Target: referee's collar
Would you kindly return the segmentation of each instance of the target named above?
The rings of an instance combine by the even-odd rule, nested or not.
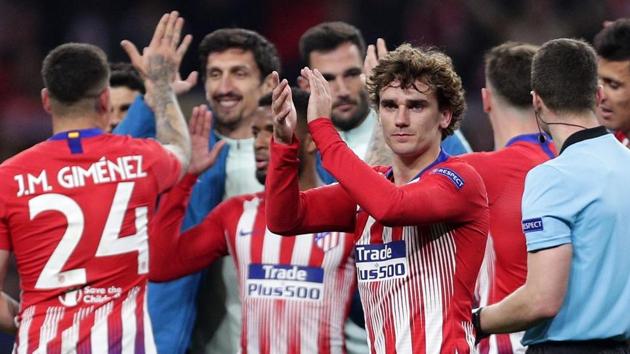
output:
[[[591,128],[579,131],[574,133],[567,138],[561,149],[559,155],[569,146],[582,141],[599,137],[605,135],[609,133],[606,128],[602,126]]]

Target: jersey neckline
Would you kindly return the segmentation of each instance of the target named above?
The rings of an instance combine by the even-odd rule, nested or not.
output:
[[[440,152],[437,157],[434,161],[424,168],[413,178],[409,181],[406,183],[408,183],[417,179],[422,176],[425,172],[436,165],[445,161],[451,156],[442,149],[440,149]],[[391,165],[388,170],[387,170],[385,174],[387,179],[392,180],[393,180],[393,168]]]
[[[57,133],[52,136],[48,139],[53,141],[70,139],[85,138],[94,137],[105,133],[99,128],[90,128],[88,129],[82,129],[65,131]]]

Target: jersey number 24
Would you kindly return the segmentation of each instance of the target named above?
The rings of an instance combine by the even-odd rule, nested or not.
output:
[[[81,207],[71,198],[61,194],[51,193],[41,195],[31,199],[29,203],[30,219],[32,220],[39,214],[46,211],[57,211],[63,214],[67,220],[68,226],[59,243],[45,265],[36,283],[36,289],[51,289],[85,284],[87,280],[85,268],[80,268],[62,271],[63,267],[81,239],[84,227],[84,216]],[[117,186],[111,209],[106,221],[95,256],[108,256],[138,251],[138,274],[146,274],[148,270],[147,207],[139,207],[135,209],[135,218],[136,234],[120,238],[119,235],[122,223],[134,186],[134,182],[121,182]]]

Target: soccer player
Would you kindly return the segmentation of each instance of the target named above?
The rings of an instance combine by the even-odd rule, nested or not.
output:
[[[199,45],[200,69],[208,103],[214,114],[215,121],[210,140],[213,147],[219,139],[226,142],[226,147],[221,150],[217,163],[200,175],[192,193],[183,226],[184,230],[199,223],[211,209],[224,199],[240,194],[260,192],[264,187],[255,179],[254,139],[251,134],[251,123],[260,98],[271,91],[271,72],[280,70],[280,61],[275,46],[257,32],[236,28],[217,30],[205,36]],[[154,327],[158,349],[163,353],[183,354],[189,347],[194,322],[197,317],[197,327],[194,331],[193,352],[222,353],[236,352],[239,346],[240,334],[240,308],[236,274],[232,261],[227,258],[214,264],[208,274],[209,279],[203,282],[204,288],[199,291],[201,274],[192,275],[167,283],[149,284],[149,309]],[[130,109],[128,117],[116,128],[116,133],[138,136],[150,136],[154,126],[151,111],[139,97]],[[185,82],[179,82],[184,90],[191,87],[194,81],[190,75]],[[203,300],[197,301],[197,293],[202,293]],[[197,302],[201,308],[197,316]],[[179,62],[184,53],[180,51]],[[222,281],[224,277],[231,280]],[[218,305],[225,302],[226,306]]]
[[[598,74],[604,89],[604,96],[598,110],[600,121],[604,126],[613,131],[616,138],[626,146],[630,148],[630,19],[619,19],[604,27],[595,37],[594,46],[598,56]]]
[[[493,128],[496,152],[466,154],[462,158],[475,168],[482,178],[487,189],[490,212],[490,230],[487,251],[480,277],[481,291],[480,306],[498,302],[523,284],[527,273],[527,254],[524,235],[521,226],[521,202],[526,174],[533,167],[555,156],[555,150],[551,144],[550,138],[542,138],[534,118],[534,111],[531,104],[531,61],[538,47],[524,43],[508,42],[491,49],[485,56],[485,67],[486,85],[481,91],[484,110],[487,114]],[[492,353],[508,354],[525,352],[525,348],[519,344],[523,333],[515,333],[509,335],[493,336],[481,342],[479,347],[481,354]]]
[[[439,148],[443,136],[451,134],[459,123],[465,106],[460,77],[454,72],[450,58],[436,50],[424,50],[403,45],[381,58],[374,70],[368,85],[371,101],[377,106],[385,140],[394,153],[393,166],[372,168],[360,160],[342,141],[330,118],[332,100],[326,80],[318,70],[303,69],[302,76],[309,81],[311,92],[308,110],[309,130],[322,156],[324,166],[340,183],[302,192],[297,191],[297,141],[294,137],[295,116],[287,83],[274,89],[274,140],[271,146],[271,160],[267,178],[267,224],[272,233],[289,234],[336,230],[355,232],[355,256],[361,300],[365,310],[370,350],[374,353],[418,353],[451,352],[468,353],[475,350],[470,313],[475,282],[483,256],[488,229],[488,210],[484,185],[476,171],[458,158],[448,156]]]
[[[311,233],[288,238],[271,233],[266,229],[264,193],[250,194],[230,198],[215,207],[200,224],[178,236],[179,225],[173,225],[173,219],[183,219],[187,197],[198,176],[190,174],[167,198],[160,208],[158,223],[169,227],[161,227],[160,237],[154,239],[157,247],[152,247],[152,258],[161,260],[149,277],[153,280],[169,280],[203,269],[219,257],[231,254],[237,271],[242,305],[242,326],[240,348],[242,353],[344,353],[343,326],[347,317],[351,296],[356,285],[354,262],[352,257],[353,241],[352,235],[336,232]],[[320,185],[315,166],[315,147],[310,138],[306,124],[308,93],[294,88],[293,95],[298,117],[296,133],[300,140],[298,152],[300,159],[298,182],[300,189],[310,189]],[[261,183],[265,181],[269,156],[269,147],[273,130],[270,95],[263,97],[251,129],[255,138],[256,166],[256,177]]]
[[[143,80],[139,74],[130,63],[110,63],[110,79],[111,119],[109,131],[113,130],[125,117],[130,107],[138,95],[145,95],[145,89]]]
[[[629,247],[630,209],[627,204],[630,193],[627,183],[630,179],[630,151],[624,147],[598,123],[595,110],[603,92],[598,86],[596,53],[586,42],[570,39],[557,39],[545,43],[534,56],[532,67],[533,106],[542,128],[552,136],[560,156],[533,168],[527,175],[522,204],[522,227],[526,236],[528,253],[528,271],[525,284],[501,302],[477,310],[474,315],[477,337],[489,333],[505,333],[527,329],[522,343],[529,346],[527,353],[630,353],[627,342],[630,338],[630,273],[621,270],[630,269]]]
[[[299,45],[301,58],[304,65],[321,72],[329,83],[333,101],[331,117],[333,123],[340,133],[341,137],[358,156],[371,164],[377,161],[384,161],[391,162],[391,153],[380,139],[380,130],[375,130],[377,115],[375,111],[370,109],[367,91],[362,75],[369,75],[369,67],[365,67],[366,49],[365,41],[361,33],[356,27],[344,22],[324,22],[308,29],[300,39]],[[458,130],[456,134],[448,136],[442,146],[448,154],[457,155],[471,151],[469,145]],[[371,53],[375,61],[387,52],[384,40],[379,39],[376,46],[369,46],[368,57]],[[308,82],[302,78],[298,78],[298,83],[302,89],[309,90]],[[333,181],[324,169],[318,166],[320,174],[327,181]]]
[[[45,87],[42,91],[43,108],[51,114],[54,136],[4,162],[0,167],[0,274],[5,275],[10,250],[15,254],[21,281],[21,305],[17,321],[19,325],[14,353],[61,353],[156,352],[149,318],[146,313],[145,298],[149,258],[147,225],[152,220],[158,195],[175,184],[187,167],[190,154],[190,140],[184,119],[170,85],[176,69],[172,59],[176,55],[183,21],[175,11],[163,16],[142,56],[156,114],[159,140],[164,146],[152,140],[142,140],[105,134],[109,121],[110,98],[108,65],[105,54],[96,46],[73,43],[61,45],[50,52],[43,61],[42,75]],[[0,318],[7,319],[6,308],[3,304]]]

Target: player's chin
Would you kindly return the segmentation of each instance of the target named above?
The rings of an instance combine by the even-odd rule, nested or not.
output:
[[[393,153],[398,156],[403,157],[416,157],[422,154],[423,150],[414,145],[407,143],[398,143],[394,142],[390,147]]]
[[[217,110],[213,111],[214,115],[213,119],[214,119],[221,124],[226,125],[234,124],[240,120],[242,116],[241,110],[233,109],[228,110],[222,109]]]

